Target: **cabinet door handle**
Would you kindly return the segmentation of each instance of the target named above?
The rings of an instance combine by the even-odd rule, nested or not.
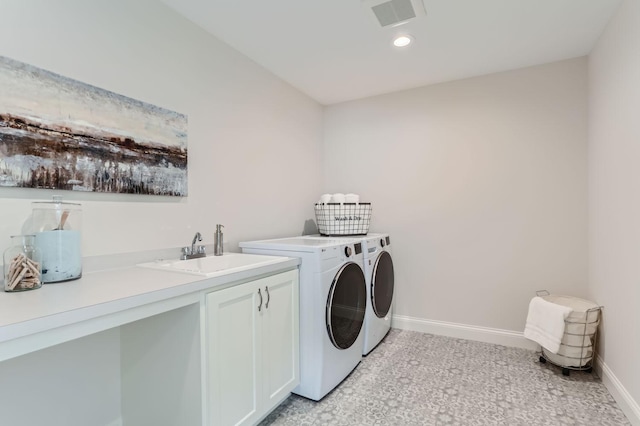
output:
[[[268,307],[270,299],[270,295],[269,293],[268,286],[265,286],[265,291],[267,295],[267,301],[265,305],[265,308],[268,309]]]
[[[260,303],[258,307],[258,310],[260,313],[262,305],[263,301],[263,298],[261,293],[261,289],[258,289],[258,294],[260,297]]]

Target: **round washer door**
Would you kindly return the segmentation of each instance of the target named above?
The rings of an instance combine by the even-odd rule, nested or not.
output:
[[[377,317],[384,318],[390,310],[393,298],[394,286],[394,272],[392,259],[390,254],[386,251],[382,251],[376,260],[373,270],[371,284],[371,297],[373,310]]]
[[[355,263],[349,262],[342,266],[334,278],[329,293],[326,310],[326,325],[330,340],[336,348],[347,349],[352,346],[357,339],[364,322],[366,303],[366,284],[364,275],[361,268]]]

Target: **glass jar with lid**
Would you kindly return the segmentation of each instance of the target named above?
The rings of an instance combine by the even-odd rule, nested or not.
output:
[[[77,279],[82,276],[82,264],[81,241],[82,210],[80,204],[75,203],[63,202],[61,196],[54,196],[51,202],[34,202],[31,224],[36,246],[40,251],[42,256],[42,283],[49,283],[67,281]]]
[[[37,289],[42,286],[41,273],[41,253],[35,245],[35,235],[17,235],[11,237],[11,246],[4,253],[4,291],[11,292]]]

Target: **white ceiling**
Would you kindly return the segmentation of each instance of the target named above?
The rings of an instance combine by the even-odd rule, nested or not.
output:
[[[362,0],[161,0],[167,5],[322,104],[329,104],[431,84],[587,55],[622,0],[423,0],[427,15],[395,28],[381,28]],[[416,41],[407,48],[397,49],[391,45],[392,37],[399,32],[410,33]]]

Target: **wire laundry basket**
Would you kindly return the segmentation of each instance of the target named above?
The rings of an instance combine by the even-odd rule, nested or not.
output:
[[[367,235],[371,219],[372,211],[371,203],[315,203],[315,212],[319,234],[326,236],[346,236]]]
[[[536,291],[536,295],[550,302],[575,308],[565,321],[565,329],[558,353],[554,354],[542,347],[539,362],[544,363],[549,362],[562,368],[562,374],[568,376],[571,370],[579,370],[591,372],[596,351],[597,333],[603,307],[589,301],[573,297],[552,295],[546,290]]]

